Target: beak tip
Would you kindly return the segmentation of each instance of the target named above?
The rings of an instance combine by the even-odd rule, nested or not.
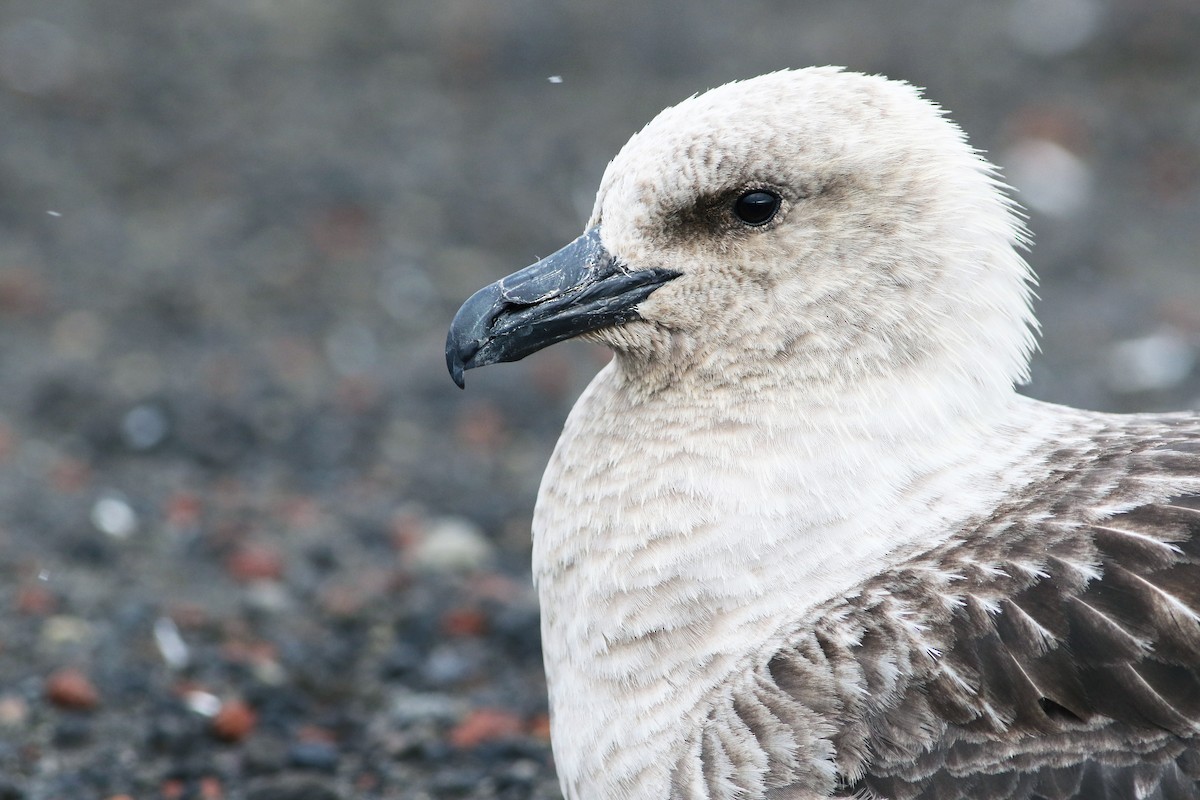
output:
[[[446,357],[447,367],[451,378],[460,389],[465,389],[465,382],[464,378],[465,366],[460,350],[452,342],[447,344]]]

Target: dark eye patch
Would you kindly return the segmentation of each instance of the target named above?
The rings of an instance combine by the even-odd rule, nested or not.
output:
[[[748,234],[771,223],[778,215],[782,207],[783,193],[772,186],[760,186],[745,187],[702,195],[692,203],[678,208],[666,215],[666,230],[671,235],[688,239],[698,235],[720,238],[739,233]]]

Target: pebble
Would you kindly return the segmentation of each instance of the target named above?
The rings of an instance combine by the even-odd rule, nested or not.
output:
[[[347,586],[331,586],[320,592],[318,603],[322,611],[327,615],[334,618],[350,619],[360,613],[366,600],[358,589]]]
[[[444,613],[441,620],[441,627],[444,634],[451,637],[460,636],[482,636],[487,630],[487,620],[484,614],[477,609],[463,608],[456,608]]]
[[[50,471],[49,479],[53,486],[58,490],[64,493],[73,493],[86,487],[92,476],[92,472],[88,464],[77,459],[64,456],[56,460]]]
[[[53,592],[43,586],[32,585],[23,587],[17,592],[16,606],[19,613],[35,616],[45,616],[52,613],[58,605],[57,600]]]
[[[52,741],[55,746],[66,748],[77,748],[86,744],[92,739],[92,724],[90,719],[76,714],[68,714],[59,719],[53,728]]]
[[[439,687],[451,686],[462,683],[471,678],[477,673],[477,661],[458,649],[445,644],[434,648],[424,663],[421,676],[432,685]]]
[[[339,754],[335,746],[328,742],[315,740],[292,743],[289,747],[287,753],[289,763],[294,767],[332,773],[336,771],[339,758]]]
[[[475,792],[487,780],[487,776],[479,769],[457,767],[438,771],[433,777],[431,785],[436,797],[442,798],[448,795],[465,795]]]
[[[1147,336],[1119,341],[1111,347],[1109,355],[1108,385],[1115,392],[1125,394],[1155,391],[1165,391],[1175,388],[1186,380],[1196,366],[1200,354],[1184,334],[1172,328],[1164,328]]]
[[[188,713],[182,708],[173,705],[156,711],[149,725],[147,741],[154,753],[169,754],[174,757],[181,757],[196,751],[202,744],[203,736],[198,719],[193,715]]]
[[[256,580],[249,583],[245,589],[244,598],[248,607],[257,611],[269,614],[277,614],[290,610],[293,606],[293,598],[286,585],[280,581],[270,580]]]
[[[144,403],[131,408],[121,420],[120,429],[122,439],[128,448],[135,451],[149,451],[164,441],[170,430],[170,423],[164,410],[156,404]]]
[[[28,704],[22,697],[15,695],[0,696],[0,727],[18,728],[25,724],[28,718],[29,708]]]
[[[424,659],[422,652],[414,646],[406,642],[396,642],[383,656],[380,660],[380,675],[385,679],[403,679],[410,676],[419,669]]]
[[[260,734],[250,738],[242,748],[243,768],[248,775],[273,775],[283,770],[287,762],[287,748],[284,743],[273,737]]]
[[[470,749],[491,741],[515,738],[522,734],[523,727],[521,718],[512,712],[499,709],[475,709],[449,733],[449,740],[452,745],[461,749]]]
[[[92,507],[90,518],[96,529],[114,538],[121,539],[127,538],[138,530],[139,518],[123,494],[113,491],[109,491],[101,494]]]
[[[260,784],[247,791],[245,800],[341,800],[341,795],[330,786],[316,781],[308,780],[283,779]]]
[[[548,743],[550,740],[551,729],[549,716],[546,714],[538,714],[533,717],[529,723],[528,730],[531,736],[544,742]]]
[[[279,550],[273,546],[258,544],[247,544],[240,547],[226,562],[226,566],[231,576],[238,581],[247,583],[259,580],[280,580],[284,574],[284,560]]]
[[[390,713],[397,723],[405,725],[428,721],[452,722],[461,718],[464,712],[465,701],[442,693],[416,693],[404,691],[394,693],[390,700]]]
[[[56,671],[47,677],[44,687],[45,696],[53,704],[61,708],[76,710],[89,710],[99,705],[99,692],[85,673],[75,668],[65,668]]]
[[[201,515],[204,509],[201,499],[192,492],[177,492],[166,500],[163,512],[165,525],[175,534],[191,534],[198,531]]]
[[[225,702],[211,721],[211,730],[216,737],[226,742],[237,742],[246,737],[254,728],[257,722],[257,714],[248,704],[241,700],[234,699]]]
[[[81,642],[89,637],[92,631],[91,625],[84,619],[68,615],[58,615],[47,618],[42,628],[41,635],[46,642],[53,645],[72,644]]]
[[[190,710],[205,717],[214,717],[219,713],[222,706],[220,699],[210,692],[198,689],[191,689],[183,692],[183,702]]]
[[[153,628],[153,632],[156,644],[165,663],[172,669],[179,670],[187,666],[190,658],[189,650],[181,635],[177,626],[171,617],[164,616],[156,619]]]
[[[455,517],[443,517],[428,522],[423,537],[415,545],[412,552],[412,562],[417,568],[430,572],[448,572],[476,570],[485,566],[493,557],[493,546],[479,527],[465,518]]]
[[[1085,161],[1062,145],[1049,139],[1030,137],[1017,142],[1000,157],[1008,180],[1019,193],[1022,203],[1034,210],[1050,216],[1066,218],[1080,213],[1090,201],[1093,179],[1091,169]]]

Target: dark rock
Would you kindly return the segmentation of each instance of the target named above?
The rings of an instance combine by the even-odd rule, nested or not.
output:
[[[120,432],[122,440],[130,450],[141,452],[150,451],[164,442],[171,432],[171,421],[165,409],[157,403],[147,402],[135,406],[125,413],[120,422]]]
[[[207,403],[203,404],[186,404],[179,413],[176,428],[178,443],[188,455],[204,466],[215,468],[228,468],[237,463],[251,452],[258,439],[252,426],[241,412],[223,405]]]
[[[78,748],[89,743],[92,737],[93,727],[92,721],[87,717],[76,714],[64,714],[53,727],[52,741],[56,746],[66,748]]]
[[[485,773],[477,768],[456,766],[456,767],[439,770],[433,777],[431,788],[435,796],[442,797],[449,795],[460,796],[475,792],[486,779]]]
[[[294,767],[332,773],[336,771],[339,760],[339,754],[336,748],[330,743],[317,741],[295,742],[288,747],[287,754],[289,763]]]
[[[308,548],[305,554],[309,564],[321,573],[327,573],[333,571],[338,565],[337,551],[333,546],[327,543],[319,543]]]
[[[433,687],[444,688],[456,686],[474,678],[479,673],[479,665],[473,655],[459,648],[446,644],[434,648],[423,664],[421,674],[424,680]]]
[[[418,671],[425,658],[424,654],[415,647],[405,642],[398,642],[386,652],[380,660],[380,675],[386,680],[403,680],[409,678]]]
[[[275,774],[283,770],[288,760],[288,746],[280,740],[270,736],[255,735],[245,745],[242,749],[243,768],[248,775],[254,776]]]
[[[161,753],[179,756],[184,755],[199,747],[204,735],[204,725],[203,718],[182,708],[171,708],[156,712],[149,722],[147,742],[151,749]]]
[[[332,787],[324,783],[312,780],[296,779],[280,779],[259,783],[246,792],[246,800],[341,800],[342,796]]]

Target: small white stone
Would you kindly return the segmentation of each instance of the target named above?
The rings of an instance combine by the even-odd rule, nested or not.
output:
[[[1164,328],[1150,335],[1122,341],[1115,343],[1110,350],[1108,382],[1111,389],[1119,393],[1132,393],[1169,390],[1179,385],[1189,376],[1197,361],[1197,350],[1181,332],[1171,328]]]
[[[218,713],[221,707],[221,701],[217,696],[211,693],[198,690],[186,692],[183,699],[186,706],[193,711],[205,717],[213,717]]]
[[[48,618],[42,628],[41,634],[43,639],[52,645],[73,644],[81,642],[90,637],[92,628],[86,620],[78,617],[67,615],[56,615]]]
[[[467,703],[462,699],[439,693],[417,693],[406,691],[398,691],[391,697],[390,708],[392,716],[404,723],[410,723],[422,721],[432,721],[453,722],[462,717],[466,711]]]
[[[478,526],[461,517],[445,517],[429,521],[425,537],[414,547],[413,562],[417,567],[433,572],[466,571],[483,567],[492,557],[493,547]]]
[[[163,660],[170,668],[178,670],[186,667],[190,659],[189,649],[180,634],[177,625],[168,617],[160,617],[154,622],[153,630],[155,641]]]
[[[139,524],[138,517],[122,494],[115,492],[106,492],[97,499],[92,508],[90,518],[96,529],[112,537],[122,539],[127,538],[137,531]]]
[[[278,613],[289,610],[293,605],[293,600],[287,588],[281,582],[273,580],[255,580],[244,589],[244,596],[248,605],[257,610],[269,613]]]
[[[1055,217],[1068,217],[1081,211],[1087,204],[1092,181],[1091,171],[1084,161],[1061,145],[1048,139],[1028,138],[1016,143],[1001,159],[1008,182],[1017,190],[1019,200],[1032,209]]]
[[[552,84],[563,84],[563,77],[560,75],[553,75],[548,77],[548,82]]]
[[[253,663],[252,672],[256,679],[265,685],[276,686],[282,685],[288,680],[288,675],[281,664],[272,658],[264,660],[257,660]]]

